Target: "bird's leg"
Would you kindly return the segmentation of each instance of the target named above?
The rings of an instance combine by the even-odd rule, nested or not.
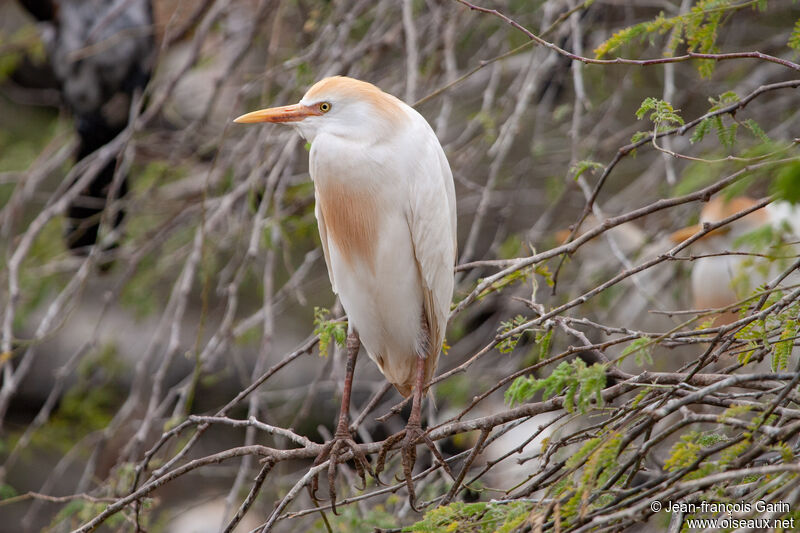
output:
[[[388,438],[380,451],[375,470],[377,475],[383,468],[387,452],[402,438],[401,452],[403,471],[409,496],[409,502],[413,510],[420,512],[416,507],[416,495],[413,483],[413,470],[416,458],[416,446],[418,441],[422,439],[435,457],[453,479],[453,474],[448,465],[428,435],[421,429],[421,407],[423,396],[425,373],[425,359],[417,356],[416,365],[415,383],[413,392],[411,412],[405,430]]]
[[[349,409],[354,370],[356,361],[360,347],[360,340],[357,332],[353,331],[348,334],[346,345],[347,349],[347,356],[346,373],[340,411],[336,431],[333,439],[325,445],[314,463],[315,467],[329,459],[328,471],[329,493],[331,501],[332,511],[336,514],[335,500],[336,496],[335,487],[335,480],[337,465],[341,462],[341,456],[345,454],[348,447],[352,453],[358,475],[365,488],[366,484],[365,471],[373,475],[371,466],[365,455],[358,445],[352,438],[349,429]],[[318,488],[318,479],[316,475],[311,482],[312,494],[315,498]]]
[[[416,366],[416,376],[412,402],[412,409],[406,426],[405,433],[401,449],[402,464],[404,476],[409,494],[409,501],[412,509],[416,510],[416,496],[413,481],[413,470],[416,459],[416,443],[423,434],[421,427],[421,406],[424,383],[425,361],[422,357],[417,357]]]

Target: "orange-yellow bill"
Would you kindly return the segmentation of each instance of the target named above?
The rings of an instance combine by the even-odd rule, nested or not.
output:
[[[234,122],[239,123],[258,123],[267,122],[274,123],[295,122],[300,121],[310,116],[319,115],[322,113],[315,108],[300,104],[293,104],[279,107],[263,109],[245,114],[235,119]]]

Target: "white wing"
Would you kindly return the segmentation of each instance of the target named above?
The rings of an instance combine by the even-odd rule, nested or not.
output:
[[[456,216],[455,195],[452,174],[443,151],[430,127],[424,132],[428,140],[428,149],[419,154],[415,172],[409,177],[411,188],[409,225],[416,258],[423,284],[424,311],[430,327],[432,344],[429,354],[433,354],[434,363],[441,348],[451,304],[454,281],[453,269],[456,258]]]
[[[318,228],[326,266],[327,268],[332,289],[335,294],[338,294],[337,291],[330,259],[329,253],[327,231],[323,215],[320,208],[320,203],[316,191],[316,186],[315,188],[315,214],[318,224]]]

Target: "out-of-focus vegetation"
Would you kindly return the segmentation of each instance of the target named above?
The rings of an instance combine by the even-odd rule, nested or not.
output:
[[[798,262],[800,167],[797,150],[800,76],[800,13],[795,2],[712,0],[650,2],[487,0],[473,2],[449,1],[212,0],[193,3],[153,0],[158,58],[151,82],[131,109],[132,122],[108,146],[76,163],[76,120],[63,101],[44,42],[52,28],[34,23],[15,0],[0,0],[0,365],[0,531],[175,531],[174,518],[194,514],[213,531],[223,531],[240,505],[251,528],[279,531],[618,531],[646,521],[647,530],[680,531],[688,518],[718,518],[713,512],[657,513],[649,502],[787,502],[790,510],[740,515],[800,520],[798,353]],[[338,516],[304,489],[313,460],[332,430],[344,372],[342,349],[347,325],[330,287],[319,245],[305,144],[288,127],[232,125],[232,118],[255,108],[296,102],[314,81],[334,73],[362,78],[413,104],[431,123],[445,149],[456,179],[460,251],[455,302],[426,424],[457,477],[453,480],[421,452],[416,473],[423,514],[409,507],[397,457],[391,454],[382,487],[370,478],[362,491],[351,468],[340,468]],[[104,157],[116,158],[130,191],[104,208],[127,213],[114,245],[72,254],[65,244],[66,209],[80,191],[73,182]],[[359,422],[355,435],[373,461],[382,441],[405,425],[399,398],[365,357],[356,370],[352,419]],[[681,244],[670,241],[671,232],[700,221],[700,210],[711,198],[746,196],[788,209],[783,221],[739,232],[732,218],[699,228],[705,237]],[[736,259],[725,290],[740,300],[694,308],[691,271],[722,254]],[[112,214],[100,217],[100,240],[113,234]]]

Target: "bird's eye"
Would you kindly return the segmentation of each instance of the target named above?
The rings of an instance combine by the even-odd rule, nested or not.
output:
[[[319,110],[324,113],[327,113],[331,108],[331,104],[327,102],[323,102],[319,104]]]

